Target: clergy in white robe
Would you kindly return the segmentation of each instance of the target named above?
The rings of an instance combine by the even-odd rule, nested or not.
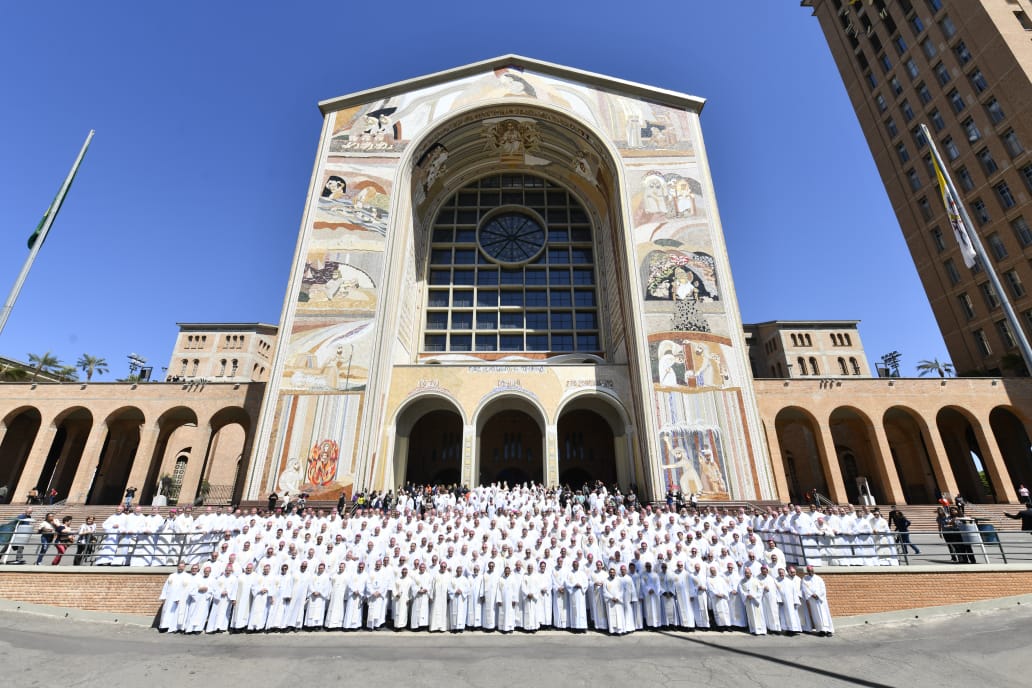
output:
[[[625,604],[629,605],[625,609],[627,627],[628,632],[643,628],[642,603],[641,597],[642,593],[639,573],[634,562],[630,562],[627,567],[621,566],[620,571],[620,577],[624,580],[625,588]]]
[[[408,624],[410,604],[413,582],[413,578],[409,576],[408,566],[403,566],[400,573],[393,582],[391,591],[392,601],[392,619],[395,630],[405,629]]]
[[[779,591],[779,619],[782,630],[789,635],[793,635],[801,631],[799,608],[802,603],[802,599],[798,577],[788,578],[785,568],[780,568],[774,581]]]
[[[418,572],[412,575],[413,581],[411,590],[410,619],[410,629],[415,630],[429,626],[430,610],[429,588],[434,574],[428,572],[425,563],[420,563]]]
[[[644,625],[653,628],[659,628],[665,625],[662,610],[662,599],[663,591],[658,574],[653,571],[653,566],[652,562],[645,562],[645,570],[640,577],[640,589],[642,610]]]
[[[689,589],[696,628],[710,629],[710,597],[708,591],[708,575],[702,569],[701,563],[696,562],[693,567],[693,572],[689,574]]]
[[[604,596],[604,587],[609,578],[608,574],[601,560],[596,560],[596,570],[590,574],[591,588],[587,597],[593,625],[596,630],[608,632],[609,624],[607,617],[609,606]]]
[[[211,566],[205,566],[202,573],[197,573],[198,565],[191,567],[192,579],[188,594],[186,616],[183,631],[188,634],[198,634],[204,631],[210,609],[213,592],[213,584],[215,579],[211,574]]]
[[[107,517],[101,525],[103,536],[97,554],[95,565],[101,566],[108,565],[124,565],[125,561],[124,556],[119,557],[119,547],[126,524],[126,518],[123,506],[117,506],[116,513]]]
[[[496,602],[498,583],[502,573],[496,568],[496,563],[494,559],[490,559],[487,563],[480,592],[481,616],[481,627],[485,630],[490,631],[495,630],[497,623],[497,607]]]
[[[261,573],[252,580],[251,591],[251,606],[248,624],[248,631],[264,630],[269,618],[269,612],[278,590],[277,576],[271,572],[271,564],[264,564]]]
[[[615,635],[623,634],[628,632],[628,627],[633,625],[633,619],[627,620],[627,613],[629,605],[625,604],[625,598],[627,594],[626,585],[622,578],[616,575],[616,569],[611,567],[608,572],[608,577],[602,586],[602,595],[606,608],[607,629],[608,633]]]
[[[324,624],[327,629],[339,629],[343,627],[345,611],[347,601],[350,573],[346,569],[346,563],[342,560],[338,565],[337,571],[330,576],[330,595],[327,605],[326,615]]]
[[[482,610],[481,597],[483,593],[484,576],[481,573],[479,564],[474,563],[472,574],[469,578],[470,586],[470,592],[467,607],[467,613],[466,626],[469,628],[481,628]]]
[[[766,635],[767,631],[762,604],[763,586],[753,574],[751,568],[743,568],[743,574],[738,586],[738,594],[744,605],[746,619],[750,633],[754,635]]]
[[[679,626],[676,601],[677,580],[666,562],[661,562],[660,567],[659,579],[660,593],[660,603],[661,623],[663,628],[674,628]]]
[[[232,606],[237,593],[237,578],[232,565],[228,565],[215,580],[212,587],[212,601],[207,623],[205,629],[205,633],[214,633],[227,631],[230,625]]]
[[[470,599],[472,587],[470,578],[464,575],[464,568],[460,565],[455,567],[455,574],[449,579],[448,592],[448,630],[452,632],[460,632],[465,630],[470,606]]]
[[[723,575],[728,584],[731,618],[731,624],[736,627],[746,629],[748,625],[744,600],[739,594],[739,586],[742,576],[738,572],[734,564],[728,563],[727,568]]]
[[[184,627],[186,617],[188,596],[191,582],[191,575],[186,570],[185,562],[180,562],[176,572],[169,575],[165,582],[159,599],[163,602],[161,617],[159,623],[159,629],[170,633],[182,631]]]
[[[365,562],[359,561],[355,572],[349,578],[343,625],[343,630],[355,630],[361,628],[362,624],[366,585],[369,575],[365,568]]]
[[[776,584],[774,578],[770,575],[768,567],[765,565],[761,567],[761,574],[756,578],[763,587],[763,593],[761,599],[761,606],[763,610],[765,624],[768,632],[778,633],[782,630],[779,611],[780,589]]]
[[[531,570],[524,575],[521,582],[521,605],[523,610],[521,627],[527,632],[534,632],[540,629],[541,623],[541,587],[537,572]]]
[[[452,577],[448,569],[447,563],[442,561],[436,574],[431,574],[428,590],[430,603],[429,612],[429,631],[434,632],[443,632],[448,630],[448,593]]]
[[[281,630],[286,629],[286,611],[292,599],[292,589],[293,583],[289,565],[283,562],[280,567],[279,573],[275,578],[275,592],[270,594],[270,602],[265,627],[266,631]]]
[[[308,600],[308,589],[312,575],[308,570],[308,561],[302,561],[297,570],[290,574],[290,583],[291,587],[289,600],[284,613],[283,628],[298,630],[303,626],[305,611],[305,606]]]
[[[810,615],[814,630],[819,636],[831,636],[834,631],[832,619],[828,603],[826,587],[822,578],[814,572],[813,566],[807,566],[806,573],[801,582],[801,594],[809,609]]]
[[[567,607],[566,626],[575,631],[584,631],[588,628],[587,611],[587,597],[591,592],[591,582],[586,572],[580,568],[580,562],[575,558],[571,563],[570,570],[563,582],[566,592]],[[556,600],[560,596],[557,588],[556,593]]]
[[[509,566],[505,566],[501,577],[497,580],[494,595],[494,602],[496,610],[496,626],[498,630],[504,633],[512,632],[515,628],[519,612],[522,578],[513,574],[512,570]]]
[[[383,569],[381,559],[375,559],[373,569],[369,574],[366,582],[365,595],[367,602],[367,614],[366,627],[371,630],[375,630],[383,626],[386,621],[386,612],[388,599],[390,594],[389,582],[387,571]]]
[[[326,619],[328,603],[332,589],[331,577],[326,573],[326,563],[319,563],[315,574],[309,582],[307,598],[307,603],[304,620],[304,627],[309,630],[323,627]]]
[[[728,580],[724,575],[718,573],[716,566],[710,566],[709,575],[706,580],[706,587],[709,605],[713,612],[715,626],[722,631],[726,631],[732,625],[730,591]]]
[[[247,629],[251,610],[252,586],[253,581],[256,576],[253,563],[247,563],[243,572],[236,577],[236,587],[233,608],[231,616],[231,627],[234,631],[239,632]]]

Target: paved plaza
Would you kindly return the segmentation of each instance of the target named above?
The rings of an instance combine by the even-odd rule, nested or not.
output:
[[[990,686],[1019,685],[1026,662],[1031,609],[1024,607],[923,620],[841,628],[834,638],[798,637],[753,637],[738,633],[639,633],[618,638],[601,635],[542,632],[534,635],[369,633],[312,633],[235,636],[170,637],[142,627],[60,619],[18,612],[0,612],[0,653],[4,685],[16,688],[59,684],[69,686],[146,685],[150,688],[169,686],[342,685],[360,679],[364,684],[492,688],[496,686],[575,686],[660,685],[667,687],[705,685],[748,686],[931,686],[975,684]]]

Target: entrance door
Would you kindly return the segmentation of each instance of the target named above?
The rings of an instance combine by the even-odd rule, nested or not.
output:
[[[537,422],[528,414],[522,411],[509,409],[500,411],[489,418],[484,425],[480,435],[480,484],[506,481],[511,485],[530,481],[543,482],[544,453],[542,432]]]
[[[586,486],[593,488],[598,480],[610,488],[617,480],[614,435],[609,423],[599,414],[591,410],[582,409],[569,411],[560,417],[557,428],[559,479],[560,484],[576,490]]]
[[[457,413],[445,410],[438,410],[427,413],[416,422],[411,431],[408,446],[408,453],[404,481],[418,485],[447,485],[458,484],[461,480],[462,435],[462,419]]]

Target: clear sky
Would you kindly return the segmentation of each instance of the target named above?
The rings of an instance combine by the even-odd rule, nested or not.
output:
[[[179,322],[278,322],[321,126],[318,101],[511,52],[706,98],[703,127],[743,320],[856,319],[871,363],[895,348],[903,354],[901,374],[912,375],[919,359],[949,360],[899,228],[816,19],[795,0],[687,1],[659,5],[618,2],[395,2],[377,6],[304,1],[231,3],[184,1],[160,4],[123,0],[95,3],[60,1],[45,3],[10,3],[0,26],[0,290],[6,296],[28,252],[25,243],[59,187],[89,129],[98,133],[0,340],[0,355],[21,360],[50,350],[69,365],[84,353],[106,358],[112,370],[100,380],[125,376],[129,352],[141,354],[161,373],[171,354]]]

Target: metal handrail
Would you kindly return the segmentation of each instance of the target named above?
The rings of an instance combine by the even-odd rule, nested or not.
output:
[[[107,532],[99,530],[87,537],[77,536],[72,542],[59,543],[53,539],[44,542],[38,533],[16,532],[0,545],[0,565],[7,564],[51,563],[59,555],[61,563],[67,558],[76,566],[174,566],[182,562],[189,564],[200,563],[210,558],[212,552],[216,551],[224,540],[225,530],[184,533],[155,532]],[[60,544],[66,548],[63,553],[57,549]],[[238,531],[231,531],[235,537]]]

